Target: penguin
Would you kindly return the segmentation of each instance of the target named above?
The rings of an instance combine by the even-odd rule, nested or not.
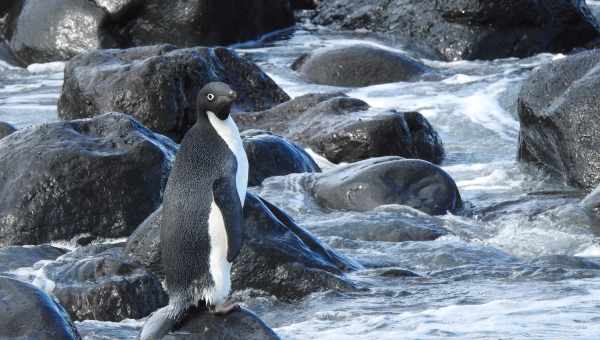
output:
[[[146,322],[138,338],[144,340],[159,340],[177,325],[188,310],[197,309],[224,315],[240,309],[238,305],[226,304],[231,288],[230,272],[232,263],[239,253],[242,245],[243,209],[246,194],[248,177],[248,161],[238,129],[229,113],[237,95],[228,85],[220,82],[212,82],[203,87],[198,93],[196,102],[197,120],[193,127],[186,133],[182,141],[166,186],[163,202],[163,213],[160,233],[162,262],[166,278],[165,282],[170,304],[154,313]]]

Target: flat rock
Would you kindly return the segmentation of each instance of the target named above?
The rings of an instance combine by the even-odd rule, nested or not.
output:
[[[25,267],[31,267],[36,263],[43,260],[54,260],[68,252],[64,249],[58,248],[48,245],[41,245],[37,246],[12,246],[0,248],[0,272],[6,272]]]

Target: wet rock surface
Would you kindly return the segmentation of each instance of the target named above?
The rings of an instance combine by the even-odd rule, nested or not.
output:
[[[321,1],[313,21],[316,24],[344,30],[367,30],[384,34],[398,41],[412,43],[425,50],[429,50],[447,60],[466,59],[493,59],[509,57],[526,57],[542,52],[567,52],[575,47],[579,47],[599,37],[598,25],[584,1],[560,0],[556,1],[486,0],[464,0],[460,1],[448,0],[437,1],[431,0],[360,0],[356,1],[336,0]]]
[[[216,2],[204,0],[194,0],[183,3],[178,2],[123,0],[50,0],[45,1],[27,0],[3,1],[0,13],[5,17],[4,24],[0,24],[0,37],[4,36],[19,60],[27,64],[66,60],[80,53],[100,48],[121,48],[150,45],[162,43],[171,43],[181,47],[225,45],[257,38],[266,33],[294,25],[294,18],[292,6],[288,1],[268,0],[241,2],[230,0]]]
[[[129,116],[112,112],[92,119],[47,124],[24,129],[0,140],[0,204],[0,245],[40,244],[52,240],[70,239],[76,235],[87,233],[94,236],[111,238],[129,235],[141,221],[161,203],[162,194],[177,146],[169,139],[151,132]]]
[[[264,179],[274,176],[282,176],[293,173],[316,172],[322,171],[308,153],[295,144],[278,135],[258,130],[247,130],[241,134],[245,149],[249,162],[249,176],[248,185],[253,186],[260,185]]]
[[[147,271],[141,266],[122,256],[122,247],[111,244],[94,245],[78,249],[41,268],[44,276],[48,281],[48,287],[75,320],[85,320],[120,321],[124,319],[138,319],[146,316],[155,310],[167,304],[168,300],[159,280],[155,275]]]
[[[448,212],[458,212],[462,206],[461,196],[453,179],[442,169],[428,162],[417,160],[404,159],[397,157],[382,157],[349,164],[307,179],[304,184],[306,188],[323,207],[336,210],[368,211],[380,206],[392,204],[406,205],[431,215],[442,215]]]
[[[245,308],[240,311],[224,316],[217,316],[206,313],[193,313],[189,314],[178,329],[163,338],[166,340],[207,340],[211,339],[228,340],[248,339],[249,340],[280,340],[279,336],[271,329],[258,317],[253,313]]]
[[[235,119],[241,130],[255,128],[274,132],[310,148],[334,162],[351,162],[379,156],[398,156],[422,159],[440,164],[444,157],[444,150],[441,138],[425,118],[417,112],[384,111],[369,118],[357,118],[356,114],[369,109],[369,105],[363,101],[337,93],[315,94],[304,95],[265,111],[235,114]]]
[[[54,260],[67,252],[66,250],[48,245],[41,245],[39,246],[12,246],[0,248],[0,272],[6,272],[25,267],[30,267],[39,261],[46,260]]]
[[[75,57],[66,65],[63,89],[58,105],[59,118],[66,119],[82,118],[94,116],[99,113],[115,111],[131,114],[143,124],[153,130],[179,140],[196,121],[196,112],[195,103],[197,92],[206,84],[213,81],[221,81],[229,84],[239,95],[233,110],[264,110],[290,99],[288,95],[272,80],[253,63],[237,55],[234,51],[224,48],[203,48],[177,49],[169,44],[120,50],[99,50]]]
[[[11,134],[17,130],[14,126],[8,123],[0,121],[0,139],[1,139]]]
[[[433,70],[404,54],[368,45],[352,45],[340,47],[320,49],[310,54],[301,56],[292,66],[305,80],[318,84],[337,86],[358,87],[397,82],[418,80],[422,75]]]
[[[49,295],[32,285],[10,278],[0,276],[0,338],[7,339],[28,339],[51,340],[77,340],[81,339],[76,329],[65,310]]]
[[[353,290],[353,285],[343,277],[343,272],[359,268],[358,264],[337,253],[299,226],[285,213],[269,203],[252,194],[248,194],[244,208],[244,243],[241,253],[235,261],[232,270],[232,286],[234,290],[252,288],[264,291],[283,299],[296,299],[317,291],[330,289]],[[160,274],[160,222],[161,214],[160,209],[144,222],[129,239],[125,252],[130,256],[149,267],[153,271]]]
[[[591,191],[600,183],[600,150],[596,147],[600,141],[600,119],[600,98],[597,89],[600,84],[600,78],[595,70],[600,60],[600,50],[593,50],[564,58],[542,66],[532,73],[521,89],[518,101],[518,111],[521,124],[519,147],[519,160],[526,162],[536,164],[559,176],[572,185]]]

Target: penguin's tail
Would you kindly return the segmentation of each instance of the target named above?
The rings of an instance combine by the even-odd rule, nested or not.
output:
[[[154,312],[151,316],[145,323],[137,339],[140,340],[160,340],[172,330],[181,320],[188,307],[181,304],[170,304]]]

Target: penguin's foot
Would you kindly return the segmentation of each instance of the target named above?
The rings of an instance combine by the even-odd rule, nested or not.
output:
[[[224,304],[215,306],[211,311],[211,313],[217,315],[222,316],[226,316],[232,313],[241,311],[241,307],[237,304],[233,303],[229,304]]]

